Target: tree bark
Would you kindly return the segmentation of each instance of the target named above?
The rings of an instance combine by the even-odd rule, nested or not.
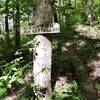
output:
[[[9,10],[8,5],[9,1],[7,0],[6,0],[5,5],[6,14],[5,17],[5,25],[6,37],[7,47],[9,47],[10,43],[9,30],[9,25],[8,21],[9,17],[8,19]]]
[[[16,4],[16,11],[15,24],[15,46],[16,48],[20,47],[20,9],[19,4],[20,3]]]
[[[48,33],[47,36],[45,37],[46,36],[41,35],[37,35],[35,38],[36,41],[35,46],[35,57],[34,61],[33,72],[35,76],[34,75],[34,80],[35,84],[43,88],[44,91],[45,89],[44,93],[41,93],[44,95],[39,95],[40,99],[40,100],[48,100],[48,99],[47,98],[49,97],[50,99],[49,100],[52,100],[51,99],[50,96],[51,98],[51,67],[52,53],[51,42],[50,43],[49,39],[51,40],[51,36],[48,38],[45,38],[48,37]],[[48,27],[53,21],[53,16],[52,5],[51,1],[53,0],[38,0],[37,5],[36,11],[35,14],[35,18],[34,22],[35,26],[40,27]],[[41,71],[46,68],[47,71]]]
[[[37,26],[44,27],[45,25],[45,27],[49,26],[52,22],[53,21],[52,16],[53,16],[52,11],[51,0],[39,0],[37,4],[37,7],[35,15],[35,19],[34,24]]]

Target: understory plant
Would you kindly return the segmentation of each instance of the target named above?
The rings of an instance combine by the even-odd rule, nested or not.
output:
[[[22,88],[25,87],[25,83],[24,76],[26,70],[31,68],[31,63],[26,62],[24,58],[24,56],[26,56],[25,54],[23,57],[23,54],[27,51],[29,51],[25,49],[25,46],[20,49],[21,50],[16,51],[15,56],[14,54],[15,59],[11,60],[13,61],[8,62],[0,67],[0,70],[2,74],[0,77],[0,99],[8,95],[9,95],[9,91],[13,90],[14,87],[15,89],[14,93],[15,92],[17,91],[17,90]],[[24,48],[24,52],[23,50]]]
[[[83,100],[82,97],[82,96],[77,83],[75,82],[77,81],[73,81],[70,83],[66,83],[61,87],[60,88],[56,87],[54,88],[53,95],[53,100]]]

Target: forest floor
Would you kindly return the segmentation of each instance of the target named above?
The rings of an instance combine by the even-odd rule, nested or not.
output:
[[[56,44],[57,52],[54,48],[53,59],[53,67],[52,71],[54,75],[52,76],[57,77],[64,75],[66,73],[71,73],[71,80],[77,80],[77,78],[83,78],[85,86],[84,88],[88,89],[85,91],[88,96],[87,98],[89,98],[86,100],[93,100],[97,97],[94,96],[93,98],[93,96],[96,92],[93,86],[94,84],[89,83],[90,81],[92,82],[93,80],[95,84],[95,81],[98,85],[99,83],[98,89],[100,85],[100,73],[96,70],[100,70],[100,39],[100,35],[99,26],[95,27],[96,26],[92,27],[88,26],[78,25],[74,31],[73,29],[73,32],[62,33],[64,34],[60,36],[59,35],[58,33],[58,42],[55,40],[56,43],[58,43],[58,46]],[[76,69],[74,68],[78,66],[77,65],[76,63],[80,64],[80,66],[83,66],[83,72],[85,68],[86,73],[82,76],[80,76],[80,72],[78,72],[78,68]],[[71,57],[72,59],[73,55],[76,56],[74,60],[74,61],[71,62]],[[84,79],[84,77],[88,77]],[[95,62],[97,63],[92,63]],[[99,55],[99,59],[98,57]],[[79,81],[78,83],[80,83]],[[93,95],[92,93],[93,91]]]
[[[53,58],[52,59],[54,60],[52,61],[53,64],[52,64],[52,86],[54,88],[56,84],[58,78],[63,78],[64,79],[65,76],[69,76],[70,78],[69,79],[70,82],[71,82],[75,80],[78,84],[80,88],[81,85],[80,85],[81,83],[80,83],[80,79],[83,79],[84,80],[86,79],[86,82],[87,82],[88,80],[93,79],[92,81],[95,83],[95,82],[97,87],[96,88],[99,90],[100,89],[99,87],[100,87],[100,77],[96,76],[93,75],[93,73],[95,73],[96,72],[96,70],[93,69],[95,68],[95,65],[94,65],[94,68],[92,66],[91,64],[93,61],[97,61],[98,62],[97,60],[97,57],[100,52],[100,33],[99,33],[99,26],[98,27],[82,26],[82,25],[77,26],[75,30],[67,31],[67,32],[64,32],[60,34],[55,34],[53,35],[53,42],[52,42],[52,45],[53,45]],[[88,88],[88,90],[87,90],[86,94],[88,94],[89,98],[92,97],[92,99],[88,99],[88,100],[92,100],[93,99],[94,100],[93,98],[95,98],[95,97],[92,97],[94,94],[91,96],[92,92],[94,93],[94,91],[92,91],[93,90],[93,87],[90,85],[90,88],[89,85],[86,85],[86,83],[85,83],[85,88]],[[80,68],[77,68],[78,66],[83,66],[83,67],[81,67],[83,70],[84,71],[85,68],[86,77],[84,75],[83,76],[80,76],[81,73],[79,72],[80,71]],[[14,98],[16,98],[16,95],[11,96],[7,97],[7,99],[4,100],[14,100]],[[100,65],[97,66],[98,68],[97,68],[97,71],[100,68]],[[99,62],[100,62],[100,59],[99,59]],[[92,74],[92,77],[91,77],[91,74]],[[9,94],[12,95],[12,94]],[[84,78],[85,77],[85,79]],[[87,79],[86,78],[87,77]],[[65,79],[66,80],[66,78]],[[66,81],[65,82],[66,83]],[[16,93],[16,91],[15,92]]]

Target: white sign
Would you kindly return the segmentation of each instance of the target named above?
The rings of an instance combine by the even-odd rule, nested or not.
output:
[[[30,26],[26,28],[22,29],[21,28],[21,33],[24,34],[39,34],[52,33],[60,33],[60,25],[57,23],[55,23],[52,27],[49,27],[45,28],[47,27],[40,28],[42,27]]]

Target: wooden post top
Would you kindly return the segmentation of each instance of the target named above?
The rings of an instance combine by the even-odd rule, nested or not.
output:
[[[36,34],[47,34],[60,33],[60,27],[59,23],[54,23],[54,25],[47,27],[38,27],[34,26],[34,25],[23,28],[21,28],[21,34],[27,34],[25,35]]]

